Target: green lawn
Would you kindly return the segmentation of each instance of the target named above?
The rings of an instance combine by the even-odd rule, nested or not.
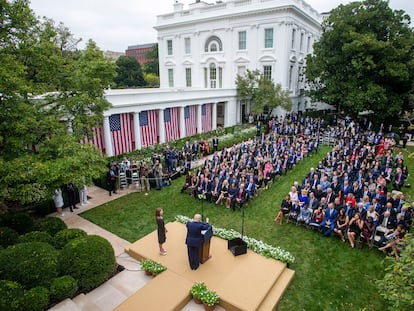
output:
[[[272,221],[279,209],[280,203],[294,181],[300,181],[311,166],[315,166],[330,148],[323,145],[316,154],[301,163],[251,202],[245,210],[245,235],[258,239],[291,252],[296,258],[296,262],[290,267],[296,271],[294,279],[279,304],[278,310],[361,310],[383,310],[387,307],[373,281],[383,276],[382,254],[375,249],[351,249],[349,244],[343,244],[337,237],[323,238],[315,231],[291,224],[278,225]],[[156,229],[154,218],[155,208],[161,206],[164,210],[165,222],[173,221],[175,216],[179,214],[191,217],[197,212],[201,213],[201,202],[195,200],[188,195],[179,193],[184,180],[181,178],[159,191],[152,190],[147,197],[142,193],[134,193],[80,214],[85,218],[131,242],[135,241]],[[204,204],[204,214],[210,218],[210,222],[219,227],[241,230],[241,214],[212,204]],[[407,161],[410,173],[414,171],[413,160]],[[407,182],[412,183],[412,176]],[[414,147],[409,150],[414,153]]]

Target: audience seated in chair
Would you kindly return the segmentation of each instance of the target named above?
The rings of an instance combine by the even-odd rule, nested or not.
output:
[[[338,211],[335,208],[335,207],[334,203],[330,203],[329,202],[328,207],[325,211],[324,218],[320,225],[320,230],[324,237],[325,236],[329,236],[334,229],[336,224],[336,220],[338,215]]]
[[[349,223],[349,217],[347,216],[345,208],[341,208],[339,212],[336,220],[336,224],[334,230],[335,233],[338,234],[342,241],[343,242],[345,242],[345,233]]]

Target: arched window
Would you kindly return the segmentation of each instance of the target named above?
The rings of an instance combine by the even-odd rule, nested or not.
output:
[[[223,49],[221,40],[216,36],[212,36],[210,37],[209,37],[205,44],[205,52],[213,52],[222,51]]]

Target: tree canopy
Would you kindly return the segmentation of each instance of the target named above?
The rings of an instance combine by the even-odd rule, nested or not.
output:
[[[90,40],[84,50],[79,50],[75,47],[79,41],[73,37],[69,30],[61,24],[56,26],[52,20],[38,18],[33,14],[26,0],[16,0],[12,1],[0,0],[0,18],[2,26],[0,30],[0,61],[2,65],[0,71],[0,105],[1,109],[0,122],[0,203],[13,202],[13,206],[30,204],[48,198],[55,188],[69,182],[81,185],[100,175],[104,169],[105,160],[100,152],[87,145],[80,145],[80,140],[102,121],[102,112],[110,106],[104,97],[104,89],[112,83],[115,72],[114,64],[104,57],[103,52]]]
[[[153,74],[157,76],[159,76],[159,61],[158,48],[158,44],[154,44],[152,50],[146,52],[146,56],[147,62],[143,65],[145,73],[148,74]]]
[[[135,57],[129,56],[120,56],[116,61],[116,66],[117,66],[116,70],[117,74],[114,80],[118,88],[130,87],[134,87],[145,86],[145,82],[140,63],[136,59]]]
[[[247,69],[244,76],[237,75],[236,80],[237,95],[239,99],[245,100],[249,100],[251,104],[251,112],[258,114],[266,112],[264,111],[272,112],[273,109],[280,106],[287,110],[291,110],[291,101],[288,93],[282,89],[281,84],[276,84],[271,80],[263,76],[263,74],[258,70],[251,71]]]
[[[394,116],[408,105],[408,94],[413,84],[414,78],[414,36],[413,31],[410,27],[410,17],[401,10],[392,10],[388,5],[388,1],[382,0],[367,0],[360,2],[353,2],[347,5],[341,5],[332,11],[328,19],[323,22],[321,39],[314,44],[314,54],[307,57],[307,67],[306,74],[310,89],[308,93],[314,101],[323,101],[353,114],[368,110],[373,111],[377,117],[384,118]]]

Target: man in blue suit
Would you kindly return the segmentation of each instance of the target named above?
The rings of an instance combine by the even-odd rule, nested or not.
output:
[[[201,230],[207,230],[211,228],[210,224],[208,224],[208,218],[206,219],[207,223],[201,222],[201,215],[196,213],[193,220],[186,223],[187,229],[187,234],[186,241],[188,252],[189,263],[192,270],[196,270],[199,266],[200,260],[199,256],[200,248],[202,244],[204,239]]]
[[[335,207],[334,203],[329,203],[328,207],[325,211],[324,219],[323,220],[320,225],[320,229],[324,236],[329,236],[334,229],[338,213],[338,211],[333,207]]]

